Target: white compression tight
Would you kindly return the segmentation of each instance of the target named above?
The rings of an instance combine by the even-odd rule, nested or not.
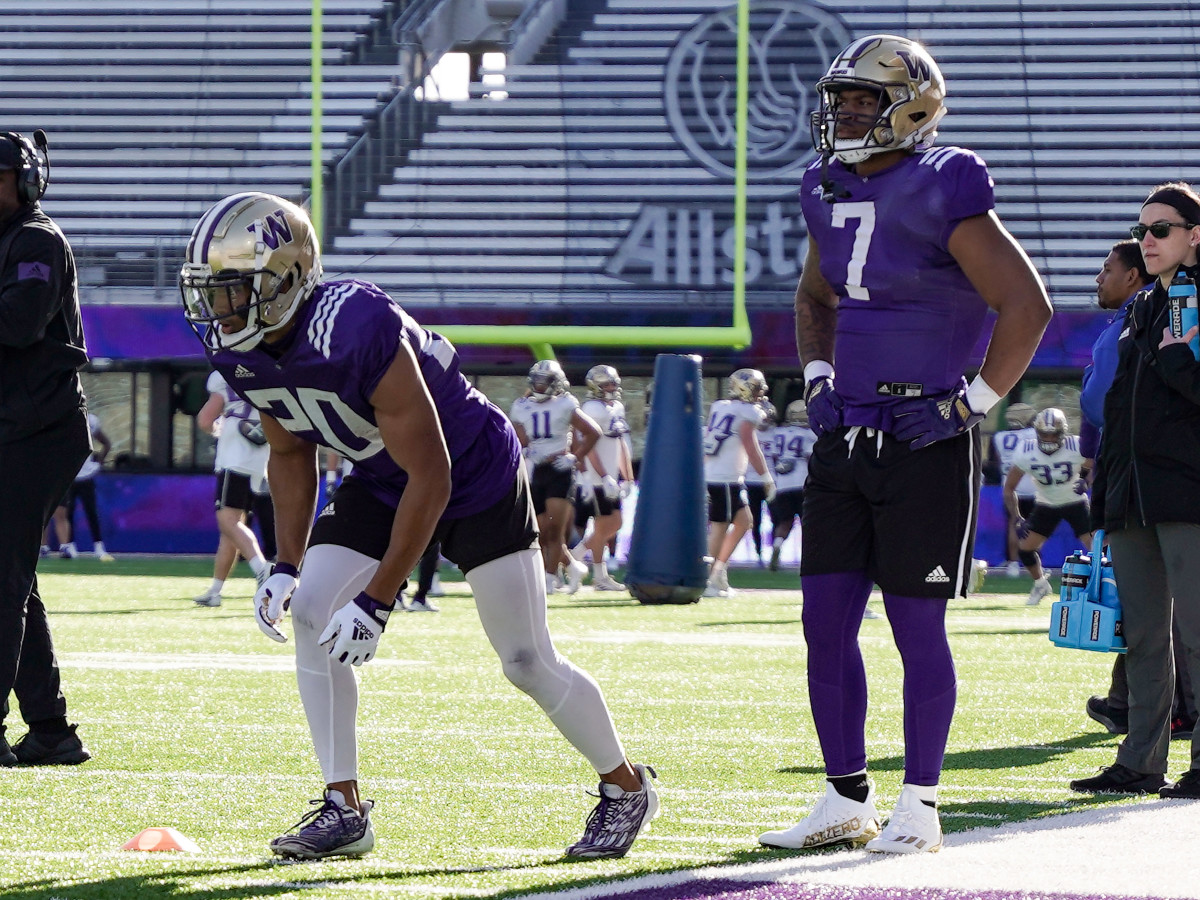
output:
[[[505,677],[539,704],[562,734],[601,773],[612,771],[624,763],[625,755],[600,688],[592,678],[556,652],[547,627],[544,573],[539,550],[531,548],[476,567],[467,576],[484,631],[501,661]],[[325,784],[357,779],[356,717],[358,698],[357,677],[352,668],[336,663],[316,641],[334,611],[365,589],[378,564],[376,560],[346,548],[332,545],[316,545],[306,553],[301,582],[291,604],[296,655],[298,686]]]
[[[560,732],[601,774],[616,770],[626,758],[601,690],[590,675],[556,652],[547,625],[544,569],[540,550],[530,549],[499,558],[472,569],[465,577],[474,594],[477,611],[485,632],[501,662],[506,678],[536,701]]]

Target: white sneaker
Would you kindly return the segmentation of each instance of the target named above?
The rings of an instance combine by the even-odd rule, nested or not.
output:
[[[1035,580],[1026,605],[1031,607],[1039,605],[1042,599],[1051,593],[1052,589],[1047,577],[1043,576],[1042,578]]]
[[[222,596],[220,592],[211,588],[201,595],[194,598],[194,603],[199,606],[214,607],[219,607],[222,603]]]
[[[722,596],[721,590],[718,579],[714,577],[710,577],[707,582],[705,589],[702,596],[710,598]]]
[[[1021,572],[1021,564],[1017,561],[1009,561],[1005,567],[1005,576],[1011,578],[1019,577]]]
[[[598,578],[593,578],[592,588],[598,591],[608,591],[613,592],[626,590],[626,586],[618,582],[606,573],[602,576]]]
[[[880,614],[872,609],[868,604],[864,609],[863,618],[865,620],[876,620],[882,618]]]
[[[547,596],[557,593],[561,590],[561,586],[557,576],[553,573],[545,572],[546,592]]]
[[[435,573],[429,590],[426,597],[443,597],[446,595],[440,579],[439,575]]]
[[[881,834],[866,845],[867,850],[873,852],[907,854],[925,852],[938,852],[943,842],[939,816],[937,810],[921,801],[911,785],[904,785],[896,806]]]
[[[872,781],[867,799],[860,803],[838,794],[832,783],[827,781],[824,795],[816,803],[811,813],[802,821],[788,829],[762,833],[758,839],[760,844],[770,847],[788,849],[809,849],[841,845],[860,846],[880,835],[879,817],[875,805],[875,789]]]
[[[566,593],[573,595],[578,592],[582,584],[583,579],[589,572],[587,565],[579,561],[572,559],[566,570],[567,584]]]
[[[423,601],[415,598],[406,608],[408,612],[437,612],[441,609],[427,599]]]

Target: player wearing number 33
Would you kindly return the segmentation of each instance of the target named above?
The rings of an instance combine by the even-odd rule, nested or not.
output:
[[[600,799],[582,838],[567,850],[574,857],[621,857],[659,808],[648,767],[628,762],[600,689],[591,677],[558,654],[549,635],[536,523],[516,435],[504,414],[468,383],[452,344],[420,326],[380,288],[360,280],[322,280],[318,241],[305,211],[289,202],[260,192],[230,195],[207,212],[194,228],[180,277],[185,313],[214,366],[237,393],[261,411],[263,429],[271,446],[269,477],[275,497],[278,563],[253,600],[257,624],[270,637],[283,642],[282,619],[290,604],[295,639],[298,686],[326,786],[323,800],[291,832],[271,842],[272,852],[289,857],[359,856],[373,848],[372,802],[359,797],[356,735],[357,681],[352,668],[374,657],[399,589],[432,541],[462,570],[474,594],[479,618],[508,678],[542,707],[557,728],[601,774]],[[320,446],[353,460],[353,470],[314,523]]]
[[[956,678],[944,622],[948,599],[964,593],[970,572],[980,475],[980,436],[976,426],[1025,371],[1052,312],[1048,297],[1031,263],[994,214],[992,182],[984,162],[970,150],[932,145],[944,107],[945,84],[935,61],[923,47],[903,37],[875,35],[858,38],[840,53],[816,86],[820,105],[811,118],[814,144],[820,156],[803,175],[800,199],[810,241],[795,299],[797,342],[806,380],[807,416],[817,436],[805,491],[801,569],[810,702],[826,770],[826,790],[809,816],[794,827],[761,835],[764,845],[799,849],[847,842],[883,852],[931,851],[942,846],[935,796],[955,702]],[[879,585],[904,669],[905,780],[894,811],[882,833],[868,770],[864,736],[868,690],[857,636],[873,583]],[[981,369],[969,387],[964,376],[990,308],[998,313]]]

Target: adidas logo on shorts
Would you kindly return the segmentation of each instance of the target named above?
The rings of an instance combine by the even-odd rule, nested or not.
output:
[[[950,581],[943,568],[939,564],[925,577],[925,583],[945,583]]]

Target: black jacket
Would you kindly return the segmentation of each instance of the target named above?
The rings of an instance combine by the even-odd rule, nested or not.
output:
[[[1093,491],[1092,524],[1111,532],[1125,528],[1170,523],[1200,524],[1200,364],[1185,343],[1159,348],[1168,320],[1167,291],[1160,284],[1134,299],[1118,343],[1119,356],[1115,378],[1105,398],[1103,436]],[[1197,269],[1188,271],[1196,279]]]
[[[87,361],[79,303],[75,261],[69,244],[58,226],[34,203],[23,206],[0,225],[0,443],[11,442],[44,429],[85,406],[78,371]]]

